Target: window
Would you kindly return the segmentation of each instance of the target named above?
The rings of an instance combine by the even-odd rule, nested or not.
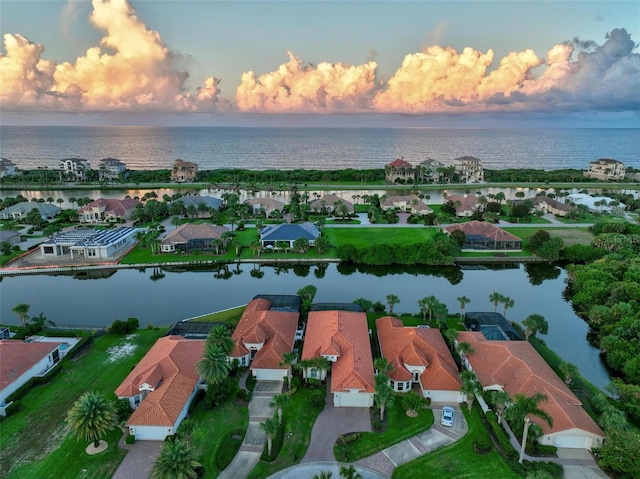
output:
[[[309,378],[317,379],[318,377],[318,373],[317,368],[310,368],[309,371]]]
[[[404,389],[404,382],[398,382],[397,385],[397,390],[399,391],[403,391]]]
[[[137,407],[139,405],[141,401],[140,396],[141,395],[138,395],[134,396],[134,403]]]
[[[417,371],[414,371],[413,374],[413,381],[419,381],[419,374],[421,374]]]

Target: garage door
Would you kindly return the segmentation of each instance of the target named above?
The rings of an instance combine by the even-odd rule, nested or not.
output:
[[[255,369],[256,377],[257,380],[283,380],[283,374],[287,371],[276,369]]]
[[[370,400],[371,394],[367,393],[335,393],[334,398],[334,406],[339,407],[371,407]]]
[[[562,436],[557,436],[554,440],[554,446],[560,448],[587,448],[588,439],[583,436],[569,435],[564,435]]]

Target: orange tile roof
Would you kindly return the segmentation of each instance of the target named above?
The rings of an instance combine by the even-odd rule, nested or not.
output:
[[[391,379],[397,381],[408,381],[413,375],[406,369],[405,364],[416,366],[427,366],[419,378],[424,390],[435,390],[458,391],[461,385],[456,364],[439,330],[434,328],[428,328],[405,327],[400,319],[387,316],[376,321],[380,346],[382,354],[394,367],[390,374]]]
[[[164,245],[171,244],[182,244],[187,243],[191,240],[196,239],[222,239],[222,234],[230,231],[226,227],[205,223],[197,224],[187,223],[180,226],[167,234],[161,243]]]
[[[469,343],[474,350],[473,354],[468,355],[468,359],[481,384],[485,387],[499,385],[512,396],[516,394],[531,396],[537,393],[546,394],[548,401],[540,403],[540,408],[548,413],[553,419],[553,428],[537,418],[533,418],[534,422],[538,423],[546,434],[577,428],[597,435],[604,436],[603,432],[582,407],[582,403],[527,341],[501,341],[487,340],[481,332],[459,332],[458,341]]]
[[[78,212],[81,213],[93,211],[94,208],[102,209],[105,215],[112,214],[120,217],[124,217],[127,211],[132,210],[138,205],[142,205],[142,203],[138,200],[130,198],[119,199],[111,198],[98,198],[79,209]]]
[[[490,223],[475,220],[464,223],[456,224],[444,227],[444,230],[450,233],[455,230],[461,230],[466,235],[478,235],[497,241],[522,241],[520,238],[497,227]]]
[[[397,159],[392,162],[388,164],[388,166],[396,168],[401,168],[399,167],[406,168],[413,168],[413,166],[408,162],[402,159]]]
[[[460,205],[456,207],[456,213],[462,213],[466,211],[473,211],[477,209],[478,203],[478,199],[474,196],[468,196],[464,197],[457,195],[448,195],[445,199],[446,203],[450,201],[454,203],[459,201]]]
[[[19,378],[31,368],[48,355],[60,346],[63,342],[26,342],[19,340],[0,340],[0,390],[5,388]]]
[[[359,389],[365,392],[371,393],[375,392],[373,362],[365,312],[331,311],[313,311],[309,313],[302,355],[302,359],[306,360],[326,354],[333,355],[332,351],[339,352],[339,359],[331,365],[331,392],[343,392],[349,389]]]
[[[283,360],[284,354],[292,351],[298,322],[299,314],[292,312],[270,311],[271,302],[263,297],[251,301],[246,308],[232,335],[235,345],[229,357],[238,358],[250,353],[244,344],[264,343],[263,347],[257,351],[251,362],[251,369],[287,369],[280,364]]]
[[[186,339],[181,336],[168,336],[159,339],[115,391],[116,396],[120,398],[132,397],[140,393],[139,387],[143,384],[148,384],[155,389],[148,394],[133,413],[125,425],[137,426],[173,426],[200,378],[196,370],[196,365],[201,358],[205,340],[196,340]]]

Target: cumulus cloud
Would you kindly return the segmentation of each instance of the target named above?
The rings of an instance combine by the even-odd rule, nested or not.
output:
[[[0,71],[3,87],[0,98],[3,108],[24,107],[87,110],[168,110],[195,111],[224,106],[219,100],[217,86],[219,79],[209,77],[195,95],[187,92],[184,85],[189,73],[174,68],[176,56],[170,52],[157,32],[149,29],[138,19],[134,10],[126,0],[93,0],[90,21],[98,29],[105,32],[100,45],[91,48],[73,62],[66,62],[56,65],[52,62],[41,59],[44,48],[19,35],[4,35],[6,55],[0,57]]]
[[[372,61],[356,66],[339,63],[335,64],[324,62],[314,65],[304,65],[302,61],[292,53],[288,52],[289,61],[281,66],[275,71],[258,76],[252,71],[243,73],[240,86],[237,88],[235,98],[239,111],[265,112],[325,112],[350,111],[368,108],[371,93],[375,86],[375,75],[377,64]]]

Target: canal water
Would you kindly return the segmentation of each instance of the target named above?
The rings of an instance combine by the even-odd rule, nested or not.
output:
[[[460,312],[457,297],[464,295],[471,300],[464,311],[494,311],[488,297],[494,291],[515,299],[515,306],[507,311],[507,319],[520,322],[534,312],[543,315],[549,323],[549,334],[541,337],[562,358],[577,365],[584,376],[601,389],[610,382],[610,376],[600,358],[599,351],[587,341],[588,326],[562,297],[566,274],[561,267],[546,264],[517,265],[492,268],[482,267],[475,269],[407,267],[400,268],[380,267],[356,268],[348,265],[334,264],[277,267],[252,264],[229,265],[228,271],[211,269],[193,270],[147,268],[143,269],[109,270],[73,275],[29,275],[4,277],[0,283],[0,323],[18,325],[20,320],[11,309],[18,303],[30,304],[30,314],[36,316],[41,312],[59,326],[107,326],[117,319],[138,318],[142,327],[149,325],[166,326],[178,321],[215,311],[245,304],[256,294],[295,294],[298,289],[309,284],[317,286],[316,302],[351,302],[359,297],[384,303],[386,295],[395,294],[400,300],[393,312],[418,314],[418,299],[433,295],[446,304],[450,312]]]

